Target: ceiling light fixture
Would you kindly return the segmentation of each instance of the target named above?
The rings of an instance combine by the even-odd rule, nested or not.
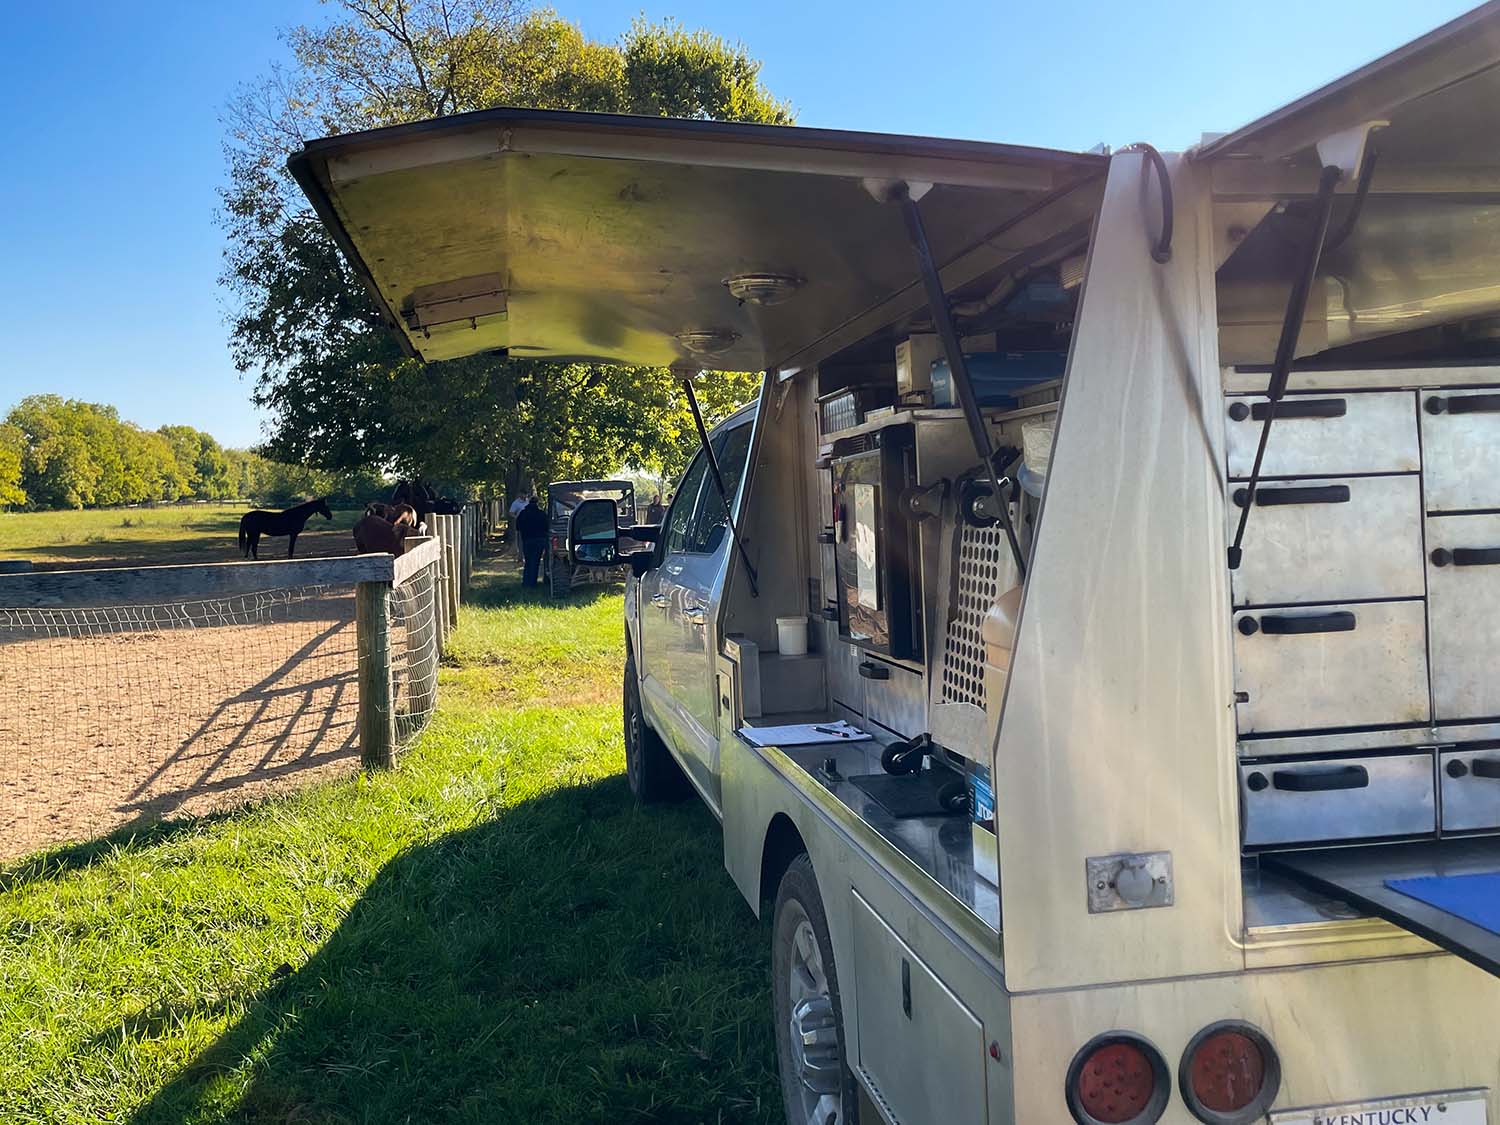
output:
[[[740,334],[729,330],[693,330],[676,333],[675,338],[682,348],[693,355],[714,357],[721,355],[729,351],[740,338]]]
[[[805,283],[803,278],[790,274],[768,273],[745,273],[726,278],[723,283],[729,291],[739,302],[768,307],[780,304],[791,298]]]

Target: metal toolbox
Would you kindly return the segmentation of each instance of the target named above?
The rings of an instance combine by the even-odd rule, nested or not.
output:
[[[1268,847],[1297,844],[1434,835],[1437,827],[1433,750],[1315,759],[1282,759],[1245,762],[1240,765],[1240,787],[1243,810],[1243,842],[1246,847]]]
[[[1418,600],[1325,605],[1235,612],[1234,641],[1237,726],[1241,734],[1421,723],[1429,721],[1424,602]]]
[[[1441,826],[1444,832],[1463,832],[1500,829],[1500,742],[1490,741],[1463,745],[1441,751],[1439,758],[1439,783],[1441,791]]]
[[[1431,649],[1433,709],[1438,721],[1481,718],[1500,715],[1500,675],[1493,664],[1496,639],[1500,634],[1500,515],[1429,516],[1426,522],[1428,608]]]
[[[1427,390],[1420,392],[1422,437],[1425,460],[1424,489],[1427,511],[1459,511],[1500,507],[1500,390],[1462,392]]]
[[[1362,473],[1392,473],[1417,471],[1421,466],[1416,417],[1416,396],[1410,391],[1395,392],[1294,394],[1282,399],[1268,440],[1262,471],[1264,477],[1293,476],[1338,476]],[[1232,478],[1249,477],[1268,405],[1264,396],[1230,396],[1225,403],[1228,471]]]
[[[1411,475],[1335,478],[1258,485],[1255,511],[1247,523],[1242,567],[1229,572],[1235,606],[1415,597],[1424,595],[1421,486],[1418,476]],[[1227,506],[1230,536],[1247,499],[1247,488],[1231,486],[1231,504]]]

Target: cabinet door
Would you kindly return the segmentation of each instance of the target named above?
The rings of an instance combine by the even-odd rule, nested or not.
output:
[[[1424,604],[1419,600],[1309,606],[1235,613],[1235,689],[1245,697],[1235,705],[1241,734],[1420,723],[1429,721]]]
[[[1421,423],[1425,465],[1424,486],[1427,511],[1461,511],[1500,507],[1500,392],[1490,390],[1469,392],[1429,391],[1420,392],[1422,404]]]
[[[1293,394],[1281,401],[1268,441],[1261,471],[1265,477],[1294,476],[1335,476],[1359,473],[1392,473],[1417,471],[1422,463],[1418,444],[1415,395],[1407,390],[1398,392]],[[1229,476],[1243,479],[1250,474],[1263,425],[1267,401],[1263,396],[1229,397],[1226,430]]]
[[[1500,649],[1500,515],[1468,515],[1464,516],[1429,516],[1426,525],[1428,601],[1434,710],[1438,721],[1500,716],[1500,676],[1494,662]]]

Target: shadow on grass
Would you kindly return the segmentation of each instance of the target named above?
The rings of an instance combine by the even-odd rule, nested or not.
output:
[[[767,927],[755,922],[722,869],[717,826],[697,804],[644,812],[634,809],[622,778],[560,789],[495,813],[494,818],[405,851],[384,867],[323,948],[252,999],[238,1021],[132,1118],[132,1125],[215,1121],[276,1122],[755,1122],[780,1120],[767,987]],[[125,1026],[110,1034],[129,1039],[137,1030]]]
[[[59,878],[110,858],[118,852],[143,850],[168,841],[177,836],[199,832],[207,825],[236,814],[240,809],[226,809],[217,812],[164,821],[155,816],[144,815],[101,837],[36,853],[0,866],[0,894],[32,884]]]
[[[521,585],[519,565],[504,557],[490,557],[482,560],[474,572],[464,604],[469,607],[500,609],[526,605],[557,607],[586,605],[623,591],[622,583],[594,584],[576,587],[565,598],[553,598],[545,581],[530,587]]]

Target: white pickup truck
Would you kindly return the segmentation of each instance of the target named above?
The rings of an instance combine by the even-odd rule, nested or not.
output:
[[[709,433],[649,551],[623,547],[612,512],[575,511],[572,549],[631,563],[624,707],[629,783],[643,801],[697,793],[723,823],[725,865],[754,911],[773,911],[774,1014],[787,1114],[794,1122],[1249,1123],[1500,1123],[1500,288],[1500,10],[1491,4],[1247,127],[1165,157],[1145,145],[1101,155],[899,136],[500,109],[307,144],[291,168],[412,353],[432,361],[497,348],[518,356],[765,371],[759,400]]]

